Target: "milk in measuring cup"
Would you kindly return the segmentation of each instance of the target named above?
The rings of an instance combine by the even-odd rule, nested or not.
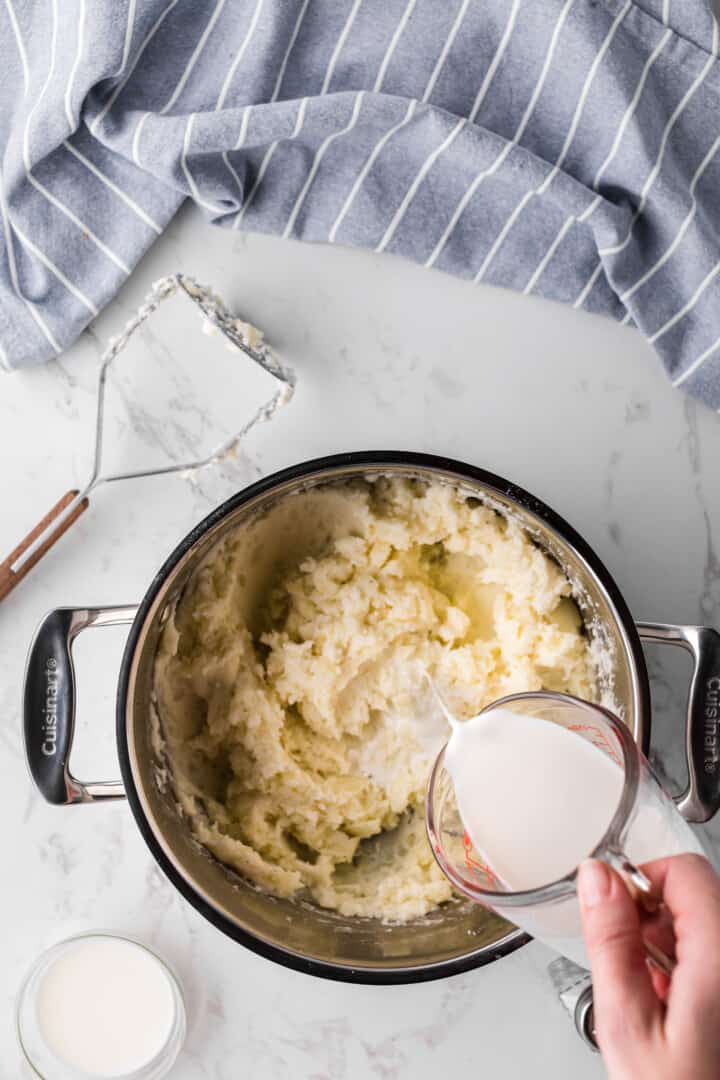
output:
[[[475,849],[509,891],[521,891],[549,884],[574,870],[602,841],[618,806],[625,781],[623,768],[599,748],[576,733],[548,720],[499,707],[465,722],[454,722],[444,764],[452,779],[460,815]],[[664,856],[703,849],[672,803],[653,790],[641,790],[624,845],[625,854],[636,864]],[[581,929],[577,897],[520,908],[502,908],[500,892],[494,909],[576,962],[588,966]]]

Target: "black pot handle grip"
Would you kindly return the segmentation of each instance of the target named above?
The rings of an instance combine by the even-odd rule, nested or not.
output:
[[[675,801],[679,809],[688,822],[701,823],[708,821],[720,808],[720,633],[709,627],[651,623],[637,623],[641,640],[681,646],[692,654],[694,663],[688,695],[686,727],[686,752],[688,772],[688,787]]]
[[[40,792],[48,802],[58,805],[93,802],[98,800],[123,798],[125,793],[121,782],[80,782],[70,772],[70,757],[74,733],[77,695],[72,649],[74,639],[81,631],[90,627],[114,625],[133,622],[137,607],[123,606],[99,608],[60,608],[47,615],[39,626],[31,646],[26,667],[23,705],[25,752],[32,779]]]

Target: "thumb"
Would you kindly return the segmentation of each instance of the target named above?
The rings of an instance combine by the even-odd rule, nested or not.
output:
[[[661,1005],[655,993],[646,963],[638,909],[622,879],[604,861],[587,860],[580,867],[578,887],[583,929],[592,970],[595,1022],[599,1041],[604,1052],[610,1045],[615,1051],[632,1041],[637,1051],[637,1040],[650,1033],[661,1013]]]

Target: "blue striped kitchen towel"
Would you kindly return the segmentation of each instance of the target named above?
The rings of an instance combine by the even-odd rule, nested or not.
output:
[[[109,300],[187,196],[222,226],[396,253],[465,278],[538,294],[636,324],[660,353],[673,381],[720,409],[720,77],[718,26],[708,0],[4,0],[0,7],[0,212],[0,362],[10,369],[44,360],[66,347]]]

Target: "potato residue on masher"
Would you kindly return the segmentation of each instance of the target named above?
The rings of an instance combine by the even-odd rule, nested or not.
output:
[[[570,586],[558,565],[533,543],[521,526],[447,483],[383,478],[323,485],[279,500],[270,510],[224,537],[204,560],[164,630],[156,660],[155,683],[161,726],[177,798],[198,840],[222,862],[279,897],[301,895],[342,914],[404,921],[424,914],[451,897],[451,888],[435,863],[425,835],[422,807],[430,766],[449,733],[447,723],[426,687],[425,671],[436,681],[456,714],[468,717],[508,693],[546,688],[594,698],[594,667]]]

